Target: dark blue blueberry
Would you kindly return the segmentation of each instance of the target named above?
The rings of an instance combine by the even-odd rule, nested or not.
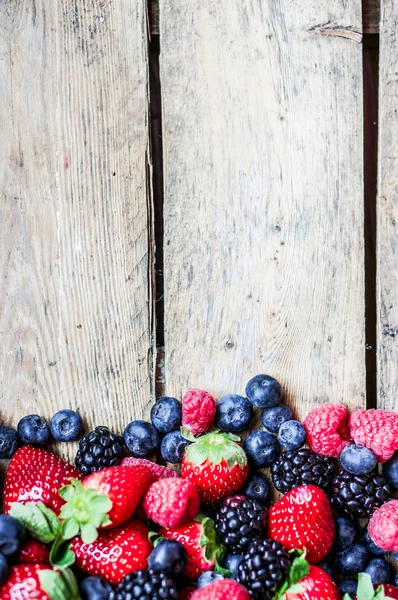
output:
[[[181,463],[186,447],[191,443],[184,438],[179,430],[165,434],[160,446],[160,451],[163,459],[168,462],[173,463]]]
[[[394,489],[398,489],[398,451],[396,451],[392,457],[383,465],[383,473],[387,480]]]
[[[180,542],[174,540],[162,539],[156,546],[148,558],[148,567],[157,572],[164,571],[175,576],[179,576],[182,575],[186,568],[187,562],[187,552]]]
[[[99,577],[95,576],[90,576],[85,578],[80,585],[80,593],[82,600],[108,600],[110,594],[112,590],[111,585],[107,582]]]
[[[353,544],[356,538],[357,534],[357,529],[355,523],[351,520],[347,518],[343,517],[337,517],[335,521],[335,538],[334,542],[335,548],[338,552],[344,550]]]
[[[249,475],[241,491],[246,496],[251,499],[256,501],[264,506],[267,502],[269,498],[270,488],[270,484],[268,480],[264,475],[260,474],[249,474]]]
[[[392,584],[393,586],[398,588],[398,574],[396,575],[395,575],[392,581]]]
[[[64,409],[57,412],[50,420],[50,427],[51,433],[55,440],[64,442],[75,441],[81,437],[83,430],[83,423],[82,419],[78,413],[69,409]]]
[[[232,579],[236,579],[238,571],[238,568],[243,559],[243,556],[238,554],[228,554],[224,562],[224,568],[230,571]]]
[[[254,406],[265,408],[271,407],[279,403],[282,397],[282,389],[280,383],[275,379],[269,375],[259,374],[252,378],[246,385],[245,392],[248,399]]]
[[[356,475],[360,475],[372,472],[377,464],[377,459],[373,452],[364,446],[355,444],[350,445],[345,447],[340,455],[340,462],[344,469],[350,473]]]
[[[392,573],[391,567],[384,559],[380,558],[373,558],[366,567],[364,571],[366,573],[371,577],[372,583],[374,585],[378,585],[384,583],[389,583]]]
[[[17,430],[20,439],[23,444],[38,446],[43,446],[48,442],[50,435],[50,431],[48,426],[44,419],[38,415],[34,414],[23,417],[18,423]]]
[[[334,568],[332,563],[330,559],[325,558],[318,563],[317,562],[317,566],[327,573],[333,580],[334,578]]]
[[[16,430],[10,427],[4,426],[0,426],[0,459],[11,458],[17,449],[19,445],[19,440],[18,435]]]
[[[357,594],[357,590],[358,582],[355,580],[348,579],[344,579],[337,582],[337,586],[341,595],[342,599],[346,593],[347,594],[352,598],[352,600],[356,598]]]
[[[359,573],[364,571],[368,563],[369,557],[369,553],[367,549],[363,544],[355,543],[348,548],[341,552],[336,553],[335,564],[337,571],[342,575],[356,575]]]
[[[162,433],[168,433],[179,428],[182,420],[182,407],[180,402],[174,398],[165,396],[158,399],[151,410],[151,421],[155,428]]]
[[[392,552],[391,555],[392,559],[396,561],[398,561],[398,552]]]
[[[26,531],[23,525],[18,520],[11,516],[7,515],[0,515],[0,552],[6,556],[11,556],[17,552],[26,538]]]
[[[8,562],[6,558],[3,554],[0,554],[0,586],[5,582],[8,576],[9,569],[8,564]]]
[[[159,435],[157,429],[151,424],[142,420],[136,420],[129,424],[124,431],[123,437],[126,445],[134,457],[148,457],[156,451],[159,445]]]
[[[278,435],[278,440],[285,448],[289,450],[293,450],[301,448],[304,444],[306,440],[306,431],[303,425],[299,421],[293,420],[289,420],[282,424],[279,430]]]
[[[248,428],[253,417],[253,405],[245,398],[238,395],[230,394],[219,399],[216,412],[216,419],[217,427],[226,432],[238,433],[243,431]]]
[[[214,582],[216,580],[224,579],[223,575],[214,571],[207,571],[202,573],[199,577],[197,581],[197,588],[202,588],[207,586]]]
[[[366,527],[363,532],[361,541],[363,545],[365,545],[368,550],[374,555],[378,556],[382,556],[385,554],[385,550],[384,550],[376,545],[370,537],[370,536]]]
[[[289,407],[284,404],[278,404],[272,407],[264,409],[261,418],[263,426],[269,431],[273,433],[277,433],[282,424],[287,421],[292,419],[292,412]]]
[[[244,449],[252,465],[256,467],[266,467],[272,464],[276,459],[278,455],[278,442],[276,438],[273,434],[261,430],[257,430],[250,434],[244,442]]]

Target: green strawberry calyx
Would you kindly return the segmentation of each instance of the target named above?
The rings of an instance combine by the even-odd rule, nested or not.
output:
[[[247,458],[245,452],[237,443],[240,439],[239,437],[229,433],[222,433],[215,430],[200,437],[193,443],[187,447],[185,456],[186,460],[195,465],[200,465],[209,460],[212,464],[219,465],[223,460],[227,462],[229,468],[232,469],[236,464],[244,468],[247,464]]]
[[[305,557],[305,553],[298,550],[291,551],[291,556],[294,556],[289,573],[288,577],[279,589],[275,598],[279,600],[286,600],[286,596],[289,594],[299,594],[305,591],[303,586],[301,586],[299,582],[309,574],[309,564]]]
[[[214,524],[214,521],[210,518],[200,513],[193,519],[202,525],[202,531],[199,542],[200,547],[204,549],[204,556],[207,561],[214,562],[215,570],[225,575],[229,574],[229,572],[220,566],[224,559],[226,554],[226,547],[220,543],[216,535]]]
[[[26,503],[13,502],[10,507],[10,514],[24,525],[31,537],[45,544],[53,543],[59,534],[61,527],[60,521],[55,513],[41,502],[36,503],[30,502]]]
[[[78,584],[71,570],[66,568],[62,570],[56,570],[44,569],[39,571],[38,575],[41,587],[52,600],[81,600],[78,588]]]
[[[381,585],[375,590],[372,583],[370,575],[366,573],[360,573],[358,576],[357,600],[391,600],[393,599],[385,594],[383,585]],[[351,600],[351,598],[348,594],[344,594],[343,600]]]

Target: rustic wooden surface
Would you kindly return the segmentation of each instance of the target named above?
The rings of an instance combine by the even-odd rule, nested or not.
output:
[[[315,405],[326,400],[343,401],[354,408],[365,404],[365,367],[363,259],[363,183],[361,6],[359,0],[303,3],[299,11],[294,3],[243,3],[237,0],[195,3],[184,0],[160,0],[161,69],[165,172],[164,229],[165,319],[165,355],[166,393],[179,395],[190,386],[207,387],[218,396],[231,391],[242,394],[246,380],[258,372],[272,373],[285,384],[287,398],[302,417]]]
[[[384,0],[382,4],[380,38],[379,131],[379,171],[377,212],[378,216],[377,231],[378,339],[378,407],[397,411],[398,363],[398,301],[397,297],[398,283],[398,182],[397,178],[398,166],[398,84],[397,69],[398,39],[397,35],[398,23],[398,0]]]
[[[148,176],[147,17],[144,3],[128,0],[109,3],[102,0],[83,1],[15,0],[0,3],[0,108],[2,136],[0,166],[2,240],[0,246],[0,403],[1,421],[16,424],[20,416],[34,411],[50,417],[60,407],[78,408],[90,425],[106,424],[120,431],[132,418],[147,415],[151,391],[152,355],[152,266],[151,213]]]
[[[364,33],[375,34],[379,33],[380,15],[380,0],[363,0],[362,6],[363,30]]]

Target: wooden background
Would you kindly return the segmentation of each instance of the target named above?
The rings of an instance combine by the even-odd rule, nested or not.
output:
[[[156,21],[143,0],[60,0],[11,0],[0,3],[1,232],[0,251],[0,421],[16,425],[21,415],[36,412],[48,418],[60,407],[78,408],[89,426],[107,424],[119,432],[132,418],[149,417],[149,407],[156,393],[155,366],[161,364],[161,388],[177,398],[190,386],[204,387],[219,396],[228,392],[243,393],[246,381],[260,371],[280,378],[288,401],[301,417],[322,401],[344,402],[352,408],[375,404],[397,410],[398,348],[398,181],[398,83],[397,0],[383,0],[381,10],[372,2],[362,7],[360,0],[321,0],[316,3],[268,2],[160,0]],[[378,197],[369,193],[369,159],[369,118],[365,119],[368,78],[363,43],[372,36],[378,46],[380,18],[380,40]],[[371,370],[377,371],[377,398],[370,399]],[[377,221],[377,251],[373,261],[368,260]],[[374,322],[374,345],[366,350],[369,334]],[[160,46],[160,86],[156,60]]]

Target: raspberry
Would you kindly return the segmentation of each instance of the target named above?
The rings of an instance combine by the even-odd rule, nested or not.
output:
[[[335,404],[327,403],[311,411],[305,419],[303,424],[307,432],[307,441],[312,451],[325,456],[329,456],[338,457],[345,446],[349,445],[348,414],[346,407],[341,404]]]
[[[387,551],[398,552],[398,500],[390,500],[375,511],[370,520],[368,526],[368,532],[373,542],[379,547]]]
[[[369,410],[357,410],[352,413],[350,417],[349,424],[351,436],[356,444],[365,446],[375,454],[379,462],[384,462],[391,458],[396,450],[398,450],[398,414],[380,409],[373,409]]]
[[[200,502],[198,492],[195,486],[190,482],[181,478],[175,479],[169,478],[157,481],[151,485],[144,499],[144,509],[148,517],[158,524],[163,527],[177,528],[188,522],[198,514],[200,506]]]
[[[192,595],[191,600],[224,600],[228,599],[241,600],[250,600],[249,594],[245,587],[244,587],[232,579],[226,579],[222,580],[216,580],[211,584],[196,590]]]
[[[160,479],[180,477],[177,472],[165,466],[158,464],[146,459],[130,457],[125,457],[122,462],[122,466],[137,466],[139,465],[147,467],[150,470],[154,477],[154,481]]]
[[[208,392],[198,389],[190,389],[184,396],[182,400],[182,424],[195,436],[206,432],[212,427],[216,410],[216,403],[213,397]]]

